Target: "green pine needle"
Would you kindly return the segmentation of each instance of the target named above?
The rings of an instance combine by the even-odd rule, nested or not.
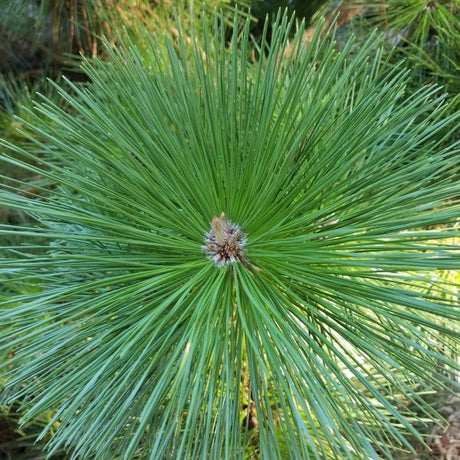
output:
[[[25,183],[3,186],[0,204],[29,213],[36,221],[32,227],[0,227],[1,235],[23,235],[24,245],[6,247],[0,275],[24,289],[24,293],[2,302],[0,350],[10,350],[11,356],[2,366],[10,401],[22,398],[26,421],[53,409],[49,428],[58,427],[48,446],[52,452],[66,446],[75,458],[180,458],[242,458],[251,451],[264,458],[389,458],[393,448],[411,449],[405,434],[416,435],[412,421],[435,416],[417,392],[427,385],[437,389],[449,382],[447,371],[459,369],[447,354],[458,346],[460,309],[451,284],[429,278],[433,271],[459,269],[460,259],[449,239],[459,236],[455,221],[459,214],[458,145],[445,145],[458,125],[458,116],[447,116],[439,88],[425,87],[409,97],[405,92],[408,75],[401,66],[384,76],[372,36],[360,50],[350,42],[338,53],[331,32],[322,37],[319,28],[309,47],[302,42],[303,25],[290,41],[294,21],[281,14],[267,39],[268,24],[255,57],[250,53],[249,22],[236,21],[228,47],[224,28],[204,29],[204,50],[179,38],[179,44],[152,38],[148,54],[129,44],[112,53],[110,62],[91,60],[83,64],[92,84],[59,90],[69,108],[65,110],[46,100],[36,108],[32,123],[25,122],[36,146],[30,152],[6,143],[3,161],[41,175],[44,185],[24,194]],[[218,251],[223,258],[219,268],[211,257]],[[232,253],[240,256],[234,263],[224,258]],[[40,150],[34,164],[26,160]],[[410,401],[417,414],[403,406]]]

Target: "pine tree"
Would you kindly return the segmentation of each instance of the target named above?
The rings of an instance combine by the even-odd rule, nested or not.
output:
[[[459,117],[447,114],[439,88],[428,86],[407,96],[408,74],[401,65],[386,73],[372,37],[358,50],[351,41],[338,53],[331,31],[323,37],[319,28],[308,47],[302,42],[303,24],[290,41],[294,20],[282,14],[253,53],[248,23],[236,19],[229,44],[224,23],[217,18],[211,31],[204,22],[204,49],[179,37],[177,42],[151,37],[148,55],[128,43],[111,53],[111,61],[87,60],[82,63],[92,84],[59,89],[68,110],[44,99],[26,124],[35,145],[33,151],[4,142],[3,161],[40,175],[46,181],[36,193],[23,193],[23,182],[3,186],[0,204],[29,213],[35,224],[21,227],[0,226],[1,235],[23,235],[28,243],[8,247],[0,269],[2,277],[24,287],[24,293],[1,303],[0,349],[11,354],[2,365],[8,401],[22,400],[26,422],[51,409],[54,414],[47,429],[57,428],[48,446],[51,452],[65,446],[75,458],[189,458],[236,459],[253,452],[264,458],[391,458],[393,448],[410,448],[404,434],[418,435],[411,424],[415,416],[401,407],[401,397],[434,416],[418,393],[421,385],[439,388],[450,382],[446,372],[459,369],[446,355],[446,344],[458,345],[459,304],[446,295],[453,287],[429,277],[431,271],[459,268],[458,253],[445,239],[459,234],[455,223],[459,214],[458,145],[446,145]]]

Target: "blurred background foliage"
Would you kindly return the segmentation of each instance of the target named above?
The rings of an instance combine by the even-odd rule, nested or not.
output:
[[[223,19],[231,23],[235,9],[252,18],[254,46],[262,33],[261,25],[266,15],[273,16],[281,8],[287,8],[310,26],[304,39],[308,42],[317,21],[322,15],[326,16],[326,24],[339,28],[337,35],[338,45],[350,35],[357,36],[357,44],[368,37],[372,30],[377,29],[376,43],[387,51],[381,55],[390,66],[405,58],[413,77],[413,90],[425,85],[441,84],[449,94],[452,113],[460,109],[460,0],[309,0],[67,0],[0,0],[0,138],[19,145],[28,144],[27,123],[36,100],[46,98],[65,106],[65,102],[51,82],[60,82],[63,76],[81,84],[90,84],[78,67],[79,55],[104,57],[104,46],[115,46],[120,38],[129,37],[133,43],[142,49],[145,30],[152,34],[166,33],[176,40],[179,35],[175,21],[176,16],[180,18],[185,39],[189,36],[192,29],[201,27],[203,18],[211,18],[215,9],[223,11]],[[34,444],[35,439],[48,420],[38,420],[26,427],[19,427],[20,402],[11,407],[0,407],[0,459],[35,459],[46,458],[41,453],[41,444]],[[18,170],[10,166],[8,171],[0,171],[4,180],[21,181],[24,193],[34,193],[37,184],[42,185],[39,176],[24,176],[24,169]],[[20,225],[31,224],[31,218],[17,211],[0,208],[0,222]],[[459,273],[450,271],[431,275],[438,281],[440,277],[451,287],[459,282]],[[21,291],[21,287],[12,283],[0,286],[0,298],[4,299],[14,292]],[[434,408],[443,410],[447,395],[431,395]],[[254,439],[253,458],[257,456],[257,439]],[[19,243],[11,240],[1,242],[2,246]],[[426,427],[421,430],[430,433],[429,419]],[[63,452],[52,458],[66,458]],[[418,458],[431,458],[427,452]],[[404,395],[397,395],[400,399],[404,406]],[[444,410],[446,418],[452,413]],[[449,353],[455,352],[446,344]],[[408,412],[417,408],[407,408]]]
[[[0,86],[0,104],[4,106],[3,100],[11,96],[8,87],[12,80],[35,84],[34,91],[40,88],[34,83],[47,77],[56,78],[63,73],[74,81],[85,78],[78,68],[77,55],[97,56],[104,52],[103,37],[112,45],[116,44],[118,38],[128,35],[139,47],[146,30],[152,34],[166,31],[176,38],[178,34],[174,18],[179,16],[185,35],[193,28],[200,28],[202,16],[210,18],[214,10],[222,11],[225,19],[231,23],[235,8],[242,14],[250,14],[253,20],[253,35],[255,39],[262,33],[261,25],[266,15],[273,16],[279,8],[287,8],[300,19],[304,19],[313,27],[320,15],[326,15],[330,24],[335,17],[343,35],[353,34],[365,39],[374,28],[378,28],[381,43],[392,56],[392,63],[404,57],[410,62],[417,85],[436,82],[444,85],[454,98],[458,96],[460,88],[460,0],[370,0],[310,0],[121,0],[0,0],[0,72],[3,76]]]
[[[375,27],[383,34],[384,42],[388,51],[394,51],[394,59],[406,58],[412,68],[415,86],[436,83],[443,85],[449,93],[453,102],[453,110],[457,110],[459,106],[460,80],[460,0],[408,0],[404,1],[396,0],[375,1],[363,2],[361,15],[354,25],[365,28],[357,32],[366,31]]]

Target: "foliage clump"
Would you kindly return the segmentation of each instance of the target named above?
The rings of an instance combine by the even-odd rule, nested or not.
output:
[[[222,20],[210,31],[204,22],[204,49],[180,36],[175,43],[151,37],[147,54],[129,43],[111,52],[109,61],[89,60],[82,64],[92,84],[59,89],[68,110],[45,100],[25,124],[41,154],[34,163],[17,160],[8,151],[31,157],[30,150],[6,143],[2,161],[41,175],[46,181],[35,194],[21,194],[22,180],[2,187],[0,203],[30,214],[35,220],[33,227],[0,225],[0,233],[28,236],[27,245],[10,246],[1,266],[1,276],[34,289],[1,302],[1,349],[13,353],[2,365],[10,401],[21,398],[26,421],[52,409],[54,413],[46,430],[57,427],[48,449],[71,448],[73,458],[242,458],[257,440],[256,453],[266,458],[363,458],[390,457],[393,448],[410,448],[404,433],[418,434],[412,427],[414,415],[401,406],[400,394],[431,417],[433,413],[417,392],[429,375],[434,389],[450,382],[445,371],[459,369],[446,353],[446,343],[458,346],[459,305],[447,294],[452,286],[439,280],[434,286],[427,272],[459,268],[454,246],[439,239],[458,236],[459,184],[455,174],[459,146],[446,144],[459,118],[448,114],[439,89],[428,85],[408,95],[408,74],[400,65],[386,73],[372,37],[357,51],[350,40],[339,53],[330,32],[322,38],[319,28],[308,47],[303,41],[303,24],[291,38],[295,20],[279,15],[268,39],[266,22],[259,48],[251,53],[248,24],[236,19],[229,44]],[[202,248],[207,237],[218,246],[244,249],[244,263],[216,264]]]

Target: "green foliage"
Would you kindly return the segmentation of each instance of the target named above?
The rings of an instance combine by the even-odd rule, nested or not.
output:
[[[0,18],[0,54],[1,58],[0,67],[1,72],[12,72],[16,74],[26,72],[29,77],[36,77],[47,73],[50,67],[56,67],[63,68],[65,59],[64,53],[78,52],[93,54],[97,51],[98,43],[96,37],[104,33],[104,13],[106,9],[102,7],[103,3],[99,0],[20,0],[14,1],[0,0],[0,7],[2,11]]]
[[[376,22],[381,24],[384,23],[392,32],[399,33],[402,37],[406,37],[412,42],[420,47],[426,46],[430,39],[434,38],[433,35],[442,36],[452,36],[458,32],[458,18],[456,14],[460,6],[460,0],[409,0],[402,2],[395,0],[388,0],[384,2],[366,2],[366,6],[373,12]]]
[[[0,0],[0,72],[26,73],[28,77],[34,77],[53,74],[64,69],[75,71],[69,57],[70,53],[95,56],[103,52],[102,45],[103,36],[113,44],[121,37],[127,35],[141,43],[147,31],[170,30],[175,36],[174,15],[180,15],[184,29],[200,26],[202,16],[212,21],[212,17],[215,10],[221,11],[225,21],[230,21],[236,8],[247,13],[250,0],[239,0],[235,3],[231,0],[106,0]]]
[[[48,421],[46,416],[42,416],[26,426],[19,427],[21,414],[17,411],[19,404],[15,404],[8,408],[4,407],[0,407],[0,457],[4,460],[45,460],[47,457],[43,450],[43,446],[36,442],[36,438],[47,424]],[[62,451],[48,458],[50,460],[58,460],[65,459],[65,453]]]
[[[33,164],[15,159],[9,152],[31,157],[30,150],[5,142],[4,162],[41,175],[46,182],[33,197],[17,193],[21,186],[3,185],[0,203],[30,214],[37,221],[33,227],[1,225],[0,234],[29,237],[27,245],[9,246],[0,266],[1,276],[33,289],[2,302],[0,348],[13,354],[2,366],[10,401],[21,400],[26,422],[52,409],[49,428],[59,425],[49,444],[51,452],[66,446],[75,458],[242,458],[250,453],[266,458],[390,458],[392,448],[410,448],[403,434],[417,435],[411,422],[435,415],[417,392],[428,378],[434,389],[450,382],[445,371],[456,372],[459,366],[445,354],[458,346],[460,308],[448,281],[433,281],[426,273],[460,268],[454,245],[439,239],[458,236],[455,220],[459,216],[458,145],[445,145],[459,118],[449,114],[437,87],[429,86],[407,95],[408,74],[400,65],[384,75],[373,36],[356,51],[351,40],[337,53],[332,35],[316,33],[308,48],[303,42],[303,26],[289,39],[294,21],[283,15],[252,59],[248,23],[236,20],[229,46],[221,19],[210,32],[203,22],[204,50],[180,36],[178,42],[149,38],[150,58],[129,43],[111,53],[110,62],[84,61],[84,68],[93,83],[84,87],[68,83],[71,92],[59,89],[70,110],[44,100],[25,123],[44,155]],[[216,267],[203,248],[213,231],[229,251],[232,227],[219,217],[223,211],[246,237],[243,261]],[[401,395],[419,410],[417,414],[406,411]]]
[[[48,80],[42,79],[33,81],[16,79],[12,74],[8,76],[0,75],[0,137],[9,139],[16,144],[26,141],[26,134],[22,131],[26,129],[21,120],[29,120],[29,114],[40,94],[45,97],[64,107],[64,105],[55,87]],[[56,78],[56,82],[60,82],[60,78]]]
[[[289,1],[283,0],[252,0],[251,11],[254,16],[258,18],[263,26],[265,15],[276,15],[279,9],[286,8],[290,13],[294,13],[299,18],[304,18],[306,22],[310,22],[314,15],[325,6],[331,3],[331,0],[312,0],[307,2],[300,0],[293,0]]]
[[[414,74],[417,78],[417,85],[434,80],[445,86],[455,100],[453,110],[457,110],[460,105],[459,93],[460,89],[460,0],[410,0],[403,2],[396,0],[388,0],[384,2],[363,2],[366,9],[366,16],[371,19],[371,24],[387,32],[389,40],[401,52],[407,57],[415,71]]]
[[[24,121],[30,120],[29,115],[39,92],[62,107],[66,107],[55,89],[48,81],[41,79],[34,82],[26,81],[18,81],[13,77],[4,77],[0,75],[0,138],[5,138],[17,145],[26,145],[29,150],[29,157],[27,161],[35,164],[35,157],[41,154],[40,149],[36,149],[33,143],[29,142],[29,136]],[[0,174],[5,177],[5,184],[10,185],[15,181],[22,180],[21,193],[28,193],[32,190],[39,190],[35,187],[42,184],[42,178],[35,173],[24,171],[22,167],[1,163],[0,168]],[[0,210],[0,222],[5,222],[21,224],[31,220],[21,211],[9,209],[5,207]],[[9,241],[20,239],[12,236]]]

